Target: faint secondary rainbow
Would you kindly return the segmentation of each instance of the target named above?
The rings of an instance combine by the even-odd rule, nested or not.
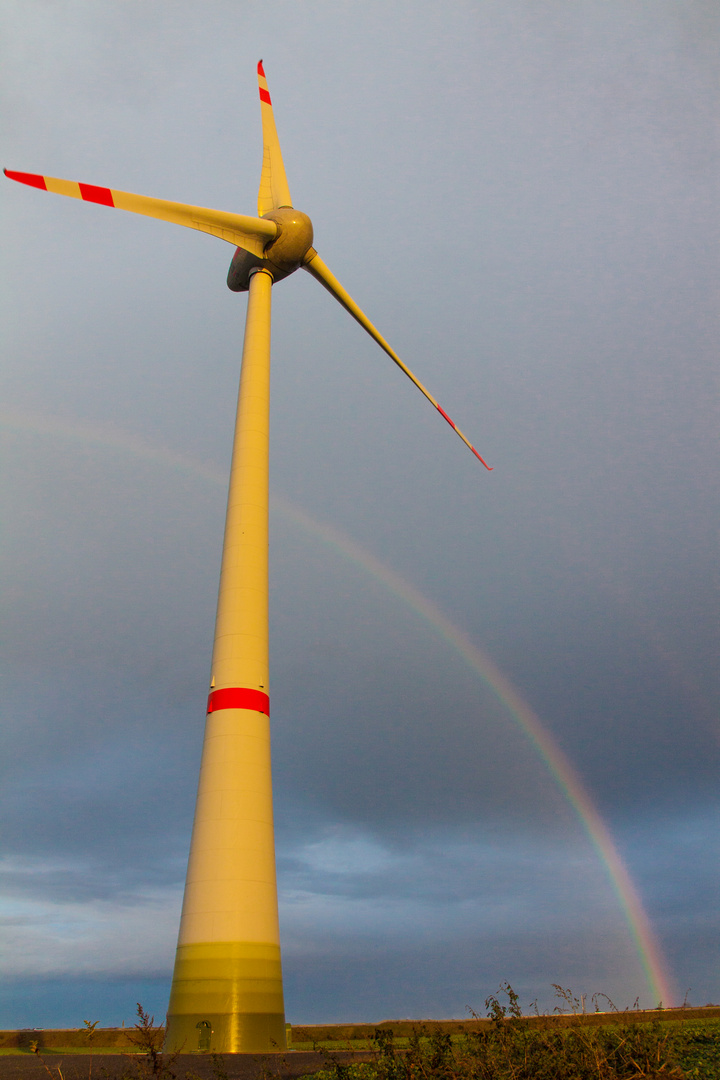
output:
[[[363,569],[420,616],[453,648],[490,689],[531,742],[564,796],[575,811],[605,867],[629,928],[652,997],[669,1008],[672,1002],[670,980],[641,900],[607,827],[601,818],[575,769],[553,737],[507,677],[487,655],[430,600],[369,552],[333,526],[323,524],[283,497],[273,496],[272,505],[300,527]],[[217,469],[165,448],[152,445],[140,437],[119,429],[78,424],[49,417],[1,412],[0,423],[5,429],[63,438],[86,445],[94,443],[208,481],[214,485],[227,486],[227,477]]]

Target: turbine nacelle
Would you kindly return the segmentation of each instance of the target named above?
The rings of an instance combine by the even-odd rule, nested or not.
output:
[[[241,247],[237,248],[228,273],[227,284],[232,291],[243,292],[248,290],[251,276],[259,267],[268,270],[275,282],[287,277],[307,261],[308,254],[312,251],[313,229],[310,218],[305,214],[291,207],[281,207],[269,211],[262,216],[262,220],[273,222],[277,228],[276,236],[270,240],[260,257]]]

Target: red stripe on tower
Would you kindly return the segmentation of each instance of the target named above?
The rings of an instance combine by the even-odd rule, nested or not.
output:
[[[18,182],[44,190],[48,190],[43,176],[21,172],[11,171],[4,168],[4,174],[9,178]]]
[[[263,713],[269,717],[269,696],[262,691],[249,688],[221,688],[210,693],[208,698],[207,713],[227,709],[246,709]]]
[[[92,202],[107,206],[114,207],[114,203],[111,190],[107,188],[95,186],[89,184],[79,183],[80,194],[83,200]]]
[[[271,105],[271,99],[268,91],[260,87],[259,90],[260,100],[270,105]]]
[[[257,67],[257,71],[258,75],[263,77],[265,79],[265,75],[263,66],[263,62],[261,59],[258,63]]]

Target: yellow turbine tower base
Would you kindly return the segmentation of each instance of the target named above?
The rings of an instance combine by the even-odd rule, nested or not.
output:
[[[280,945],[249,942],[214,942],[178,946],[169,1008],[166,1046],[168,1050],[259,1053],[285,1050],[286,1044]]]
[[[268,679],[268,470],[271,274],[259,269],[250,278],[247,314],[214,643],[211,688],[186,885],[167,1022],[166,1045],[167,1050],[227,1052],[269,1052],[285,1049],[285,1025],[280,952],[271,780]]]

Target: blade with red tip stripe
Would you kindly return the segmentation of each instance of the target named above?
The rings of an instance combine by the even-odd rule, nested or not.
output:
[[[164,220],[210,234],[262,257],[265,246],[277,235],[277,227],[273,222],[247,216],[148,197],[108,188],[50,177],[13,171],[5,169],[5,174],[8,178],[27,185],[51,192]]]
[[[272,210],[282,207],[292,207],[292,201],[289,190],[274,118],[273,110],[262,61],[257,66],[263,138],[263,162],[258,197],[258,214],[261,216]]]
[[[493,471],[457,426],[420,381],[403,362],[381,335],[320,258],[311,247],[303,267],[322,284],[373,338],[437,410],[488,471]]]
[[[21,172],[12,171],[4,169],[5,176],[18,182],[43,190],[47,190],[45,178],[38,175]]]

